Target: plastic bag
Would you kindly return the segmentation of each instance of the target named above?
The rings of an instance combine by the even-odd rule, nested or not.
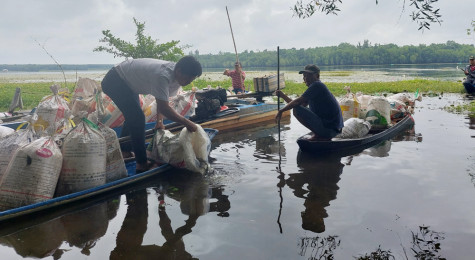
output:
[[[9,127],[4,126],[0,126],[0,139],[9,135],[10,133],[11,135],[14,131],[15,130]]]
[[[360,138],[366,135],[369,131],[371,127],[370,123],[362,119],[356,118],[350,118],[344,122],[344,127],[342,128],[342,132],[336,136],[334,137],[344,139],[356,138]]]
[[[198,128],[196,132],[190,132],[185,128],[178,134],[172,134],[170,131],[161,129],[157,130],[152,141],[147,149],[147,154],[150,159],[158,163],[168,163],[175,167],[187,169],[194,172],[204,173],[209,169],[208,157],[211,147],[211,142],[208,136],[201,126],[197,125]]]

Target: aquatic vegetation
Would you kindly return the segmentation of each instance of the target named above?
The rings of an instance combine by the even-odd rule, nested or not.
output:
[[[445,106],[444,109],[449,112],[460,114],[468,114],[469,117],[474,118],[475,118],[475,100],[473,100],[469,103],[457,104],[452,104],[448,106]]]
[[[378,245],[378,249],[375,251],[368,254],[363,255],[365,256],[360,256],[357,258],[355,259],[360,260],[395,260],[395,258],[392,254],[390,250],[382,250],[380,245],[379,247]]]

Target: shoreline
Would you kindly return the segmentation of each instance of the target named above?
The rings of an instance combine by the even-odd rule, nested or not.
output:
[[[321,81],[331,83],[358,83],[381,82],[392,82],[419,79],[461,82],[462,77],[436,77],[412,75],[408,75],[403,73],[371,70],[362,70],[360,71],[321,71]],[[80,77],[85,78],[89,78],[100,82],[108,71],[94,71],[74,72],[68,71],[63,74],[60,72],[27,72],[23,73],[13,72],[0,72],[0,83],[65,83],[65,77],[67,83],[76,82]],[[230,79],[221,72],[204,72],[198,79],[211,82],[226,81]],[[295,71],[288,71],[284,70],[279,72],[284,74],[285,80],[297,83],[303,83],[302,75]],[[277,74],[277,72],[267,71],[246,71],[246,81],[256,77],[263,77]]]

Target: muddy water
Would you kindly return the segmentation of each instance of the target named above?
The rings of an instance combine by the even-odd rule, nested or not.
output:
[[[178,171],[168,173],[117,194],[105,197],[103,201],[81,205],[25,223],[17,223],[0,231],[0,253],[3,259],[39,258],[50,259],[316,259],[332,256],[336,259],[351,259],[376,252],[393,255],[397,259],[415,259],[413,250],[451,259],[472,259],[475,254],[475,150],[475,126],[467,116],[445,112],[444,106],[469,102],[459,95],[450,95],[439,97],[425,97],[417,104],[414,115],[415,127],[393,139],[355,155],[344,157],[316,157],[300,153],[295,140],[307,132],[293,117],[281,124],[280,141],[277,127],[272,124],[235,132],[219,133],[214,140],[210,159],[215,172],[204,176]]]

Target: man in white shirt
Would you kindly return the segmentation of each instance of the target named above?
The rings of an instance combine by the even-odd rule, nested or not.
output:
[[[126,60],[112,68],[106,75],[101,83],[103,92],[111,98],[124,115],[125,120],[122,131],[121,136],[131,135],[131,145],[124,145],[121,147],[124,152],[134,152],[136,160],[136,172],[142,172],[148,170],[146,154],[145,139],[145,117],[141,108],[139,98],[139,94],[150,94],[155,97],[157,104],[157,121],[155,129],[164,129],[163,120],[164,116],[168,119],[184,125],[189,131],[193,132],[197,130],[196,125],[191,121],[177,113],[174,109],[169,106],[169,97],[175,96],[180,86],[186,86],[202,74],[202,68],[200,63],[192,56],[184,56],[177,63],[173,62],[147,58]]]

